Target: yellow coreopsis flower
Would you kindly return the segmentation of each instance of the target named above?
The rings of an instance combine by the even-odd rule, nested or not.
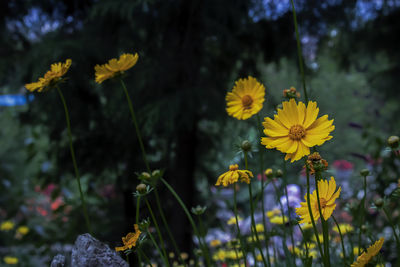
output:
[[[286,153],[285,160],[291,159],[291,162],[301,159],[304,156],[310,154],[310,147],[321,145],[326,141],[331,139],[330,133],[334,130],[333,120],[328,120],[328,115],[325,115],[317,119],[319,109],[316,102],[310,101],[306,107],[304,103],[300,102],[297,105],[295,99],[290,99],[290,101],[284,101],[282,104],[284,109],[279,109],[273,119],[266,117],[263,123],[264,129],[264,134],[268,137],[261,137],[261,144],[266,146],[266,148],[271,149],[275,148],[281,152]]]
[[[211,240],[210,243],[211,248],[212,247],[216,247],[221,245],[223,243],[218,239],[214,239],[216,240]]]
[[[14,227],[14,223],[11,221],[5,221],[1,223],[0,228],[1,231],[8,231],[13,229]]]
[[[45,92],[56,85],[58,82],[62,81],[62,77],[66,74],[70,67],[72,63],[71,59],[67,59],[65,63],[58,62],[51,65],[51,69],[45,73],[44,77],[38,78],[40,79],[36,82],[30,83],[25,85],[25,87],[28,91],[35,92],[33,91],[41,92]]]
[[[236,224],[236,217],[234,216],[232,216],[227,222],[228,225],[232,225]],[[238,222],[242,221],[243,220],[239,215],[238,218]]]
[[[336,206],[335,201],[339,196],[341,191],[341,186],[336,192],[336,183],[334,177],[331,177],[330,181],[322,180],[318,181],[318,187],[320,200],[320,204],[323,217],[326,221],[330,217]],[[303,219],[298,223],[311,223],[311,219],[308,208],[307,199],[307,195],[304,196],[306,202],[300,202],[301,207],[296,208],[296,213]],[[315,189],[310,196],[310,204],[314,220],[317,221],[320,216],[317,193]]]
[[[18,234],[25,235],[29,232],[29,228],[26,226],[21,226],[19,227],[18,227],[16,231],[17,231]]]
[[[368,248],[366,252],[363,252],[351,266],[352,267],[363,267],[376,255],[377,255],[382,247],[384,240],[384,238],[381,238]]]
[[[108,63],[101,65],[96,65],[95,68],[95,81],[100,84],[104,81],[106,80],[114,77],[133,67],[137,62],[139,56],[136,52],[133,56],[133,54],[122,54],[119,58],[119,59],[114,58],[108,61]]]
[[[132,232],[127,234],[126,237],[122,237],[122,240],[124,245],[121,247],[116,247],[115,250],[118,251],[124,251],[128,249],[130,249],[135,246],[136,246],[137,239],[138,240],[141,233],[137,224],[134,224],[135,231],[133,234]]]
[[[262,109],[264,100],[265,92],[265,87],[254,78],[250,76],[248,78],[240,79],[236,81],[232,91],[227,93],[226,98],[227,105],[226,110],[229,115],[237,119],[241,120],[245,120],[251,117],[256,114]]]
[[[285,222],[286,224],[288,221],[288,217],[286,216],[272,216],[274,217],[270,218],[270,222],[273,224],[277,224],[281,225]]]
[[[237,164],[235,164],[229,166],[229,171],[224,173],[218,177],[218,179],[216,183],[216,186],[220,186],[221,184],[225,187],[229,185],[229,184],[233,184],[237,182],[240,177],[240,181],[249,184],[250,182],[250,178],[254,177],[253,176],[252,172],[248,170],[239,170]]]
[[[9,256],[5,256],[3,259],[6,264],[10,265],[14,265],[18,264],[19,260],[18,262],[18,258]]]
[[[280,215],[281,213],[282,212],[278,209],[274,209],[266,212],[267,217],[271,219],[273,217],[277,215]]]
[[[341,234],[346,234],[353,231],[354,229],[352,225],[345,223],[341,224],[339,224],[340,230],[341,230]],[[338,229],[336,228],[338,227],[334,227],[333,230],[334,231],[337,233],[339,233]]]

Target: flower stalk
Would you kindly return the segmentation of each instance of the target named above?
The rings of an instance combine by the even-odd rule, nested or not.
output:
[[[238,220],[237,202],[237,194],[235,186],[233,189],[234,193],[234,209],[235,219],[238,235],[238,237],[243,254],[244,263],[246,264],[247,259],[247,255],[243,238],[241,234],[241,233]]]
[[[82,205],[83,213],[85,219],[86,225],[90,234],[92,234],[92,231],[90,222],[87,211],[85,199],[83,194],[80,180],[80,176],[76,161],[76,159],[73,145],[72,140],[72,135],[70,121],[69,113],[64,96],[58,85],[55,86],[63,104],[64,108],[67,126],[67,128],[69,143],[70,151],[73,163],[76,178],[80,195]]]

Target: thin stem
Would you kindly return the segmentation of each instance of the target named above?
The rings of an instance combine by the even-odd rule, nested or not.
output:
[[[139,142],[142,154],[143,159],[146,166],[147,171],[150,173],[151,173],[145,150],[142,139],[141,135],[136,118],[132,103],[130,96],[126,87],[125,84],[121,78],[120,80],[121,84],[125,93],[126,97],[128,103],[131,116],[136,132],[137,137]]]
[[[141,200],[140,194],[138,197],[137,195],[136,211],[136,224],[139,225],[139,216],[140,202],[140,198]],[[138,257],[138,262],[139,266],[142,266],[142,260],[140,251],[139,250]]]
[[[169,263],[168,258],[166,258],[164,254],[161,251],[150,231],[147,231],[147,235],[148,234],[150,238],[153,243],[153,244],[163,260],[165,264],[165,266],[169,266]]]
[[[207,266],[211,266],[211,262],[208,251],[207,247],[203,244],[202,245],[202,241],[200,238],[198,230],[195,223],[186,206],[182,200],[172,187],[169,184],[166,180],[161,177],[160,179],[168,189],[178,202],[184,211],[192,226],[194,232],[198,239],[199,245],[202,249],[207,263]]]
[[[322,210],[320,202],[319,191],[318,182],[320,178],[321,173],[317,171],[315,174],[315,179],[316,189],[318,208],[319,212],[322,226],[323,234],[324,256],[325,255],[324,260],[325,258],[325,266],[330,266],[329,247],[329,238],[328,231],[326,223],[324,216],[323,218]]]
[[[336,225],[341,239],[341,243],[343,252],[343,255],[344,265],[347,266],[347,261],[345,249],[342,233],[339,225],[337,221],[333,215],[332,216],[332,217]]]
[[[397,248],[400,255],[400,240],[395,228],[395,226],[393,222],[392,218],[390,214],[386,209],[387,208],[383,207],[383,210],[388,219],[389,222],[392,228],[396,242]]]
[[[260,171],[261,177],[260,181],[261,191],[261,201],[262,217],[264,229],[264,236],[266,243],[267,256],[268,266],[271,266],[270,255],[269,256],[268,245],[268,237],[265,211],[264,196],[264,166],[263,161],[264,147],[259,142],[259,146],[260,152],[259,151],[260,158]],[[257,123],[260,136],[260,139],[262,136],[262,132],[263,134],[261,121],[259,113],[258,112],[256,116],[257,118]]]
[[[366,176],[363,176],[364,183],[363,186],[364,194],[361,202],[361,206],[360,213],[361,211],[359,226],[359,230],[358,243],[359,247],[358,249],[358,253],[360,256],[361,248],[361,241],[362,226],[364,222],[366,209],[365,201],[366,199],[366,195],[367,183]]]
[[[236,221],[236,225],[238,233],[238,236],[241,247],[243,254],[244,263],[246,264],[247,256],[247,255],[244,242],[241,233],[238,220],[237,202],[237,195],[235,187],[233,190],[234,192],[234,212]]]
[[[251,183],[248,184],[250,202],[251,214],[251,221],[254,235],[255,235],[257,241],[257,245],[261,255],[264,266],[268,266],[267,265],[261,246],[261,245],[256,228],[254,216],[254,207],[253,200]],[[248,163],[247,152],[245,151],[244,150],[245,169],[248,170]]]
[[[150,204],[146,198],[145,197],[145,202],[150,213],[152,219],[156,228],[157,232],[161,245],[162,250],[165,258],[167,259],[168,258],[167,255],[165,248],[165,246],[160,229],[159,228],[158,224],[151,207]],[[169,262],[167,261],[168,262],[167,266],[169,266]]]
[[[307,260],[309,256],[309,252],[308,243],[304,240],[306,240],[305,237],[305,236],[304,232],[299,224],[297,224],[298,227],[303,237],[304,242],[306,250],[306,256]],[[294,246],[293,249],[294,251]]]
[[[68,134],[70,151],[73,163],[76,178],[78,185],[78,187],[82,204],[83,212],[87,227],[90,234],[92,234],[91,226],[87,211],[85,199],[82,191],[79,172],[77,165],[76,160],[75,154],[72,141],[72,134],[71,130],[70,119],[68,110],[65,99],[62,92],[58,86],[56,86],[56,88],[63,104],[64,108],[67,126],[67,130]]]
[[[139,246],[138,251],[139,253],[138,254],[143,256],[145,259],[146,263],[150,266],[151,266],[151,262],[150,260],[146,255],[141,249]],[[142,266],[140,265],[139,265],[140,267]]]
[[[299,64],[300,71],[301,73],[303,88],[304,92],[305,102],[308,103],[308,97],[306,87],[305,77],[304,70],[302,52],[301,45],[298,28],[297,19],[294,2],[295,1],[291,0],[292,10],[294,23],[296,35],[297,49]]]
[[[156,200],[157,207],[159,212],[165,228],[169,237],[178,256],[179,261],[183,264],[184,262],[181,256],[181,253],[173,236],[170,229],[161,206],[160,200],[157,188],[155,187],[154,189]]]
[[[286,166],[285,168],[286,163],[284,160],[284,169],[285,171],[283,176],[284,186],[284,191],[286,199],[287,208],[288,212],[289,225],[290,229],[290,234],[293,250],[295,246],[294,240],[293,231],[290,221],[291,223],[291,215],[289,201],[287,189],[286,173]],[[296,265],[295,262],[295,256],[293,253],[293,257],[294,265]]]
[[[323,251],[321,245],[321,244],[315,222],[311,207],[310,198],[310,186],[309,175],[309,171],[307,165],[307,161],[306,164],[306,168],[307,186],[307,192],[306,196],[307,200],[307,204],[311,221],[313,227],[314,233],[316,237],[317,242],[321,257],[324,263],[325,261]]]

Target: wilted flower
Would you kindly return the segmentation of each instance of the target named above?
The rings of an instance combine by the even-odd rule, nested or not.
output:
[[[225,187],[231,184],[232,184],[236,183],[239,179],[240,177],[240,181],[249,184],[250,182],[250,178],[254,177],[253,176],[252,172],[248,170],[239,170],[237,164],[235,164],[229,166],[229,171],[219,176],[217,182],[216,181],[216,186],[220,186],[221,184]]]
[[[127,234],[126,237],[122,237],[122,240],[124,245],[121,247],[116,247],[115,250],[118,251],[124,251],[136,246],[136,243],[141,233],[137,224],[134,225],[135,231],[133,234],[132,232]]]

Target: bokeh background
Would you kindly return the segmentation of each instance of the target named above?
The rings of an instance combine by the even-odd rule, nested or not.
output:
[[[73,62],[66,82],[61,85],[70,110],[76,155],[96,237],[112,246],[120,244],[121,237],[131,230],[134,222],[135,202],[132,193],[138,183],[137,174],[145,170],[136,136],[130,120],[128,107],[120,85],[111,81],[99,85],[94,82],[94,66],[125,53],[139,53],[139,61],[124,78],[133,100],[152,169],[165,169],[165,176],[189,207],[199,204],[208,206],[207,226],[215,225],[215,215],[218,211],[212,187],[218,176],[239,157],[237,145],[244,139],[259,143],[255,118],[242,122],[228,116],[225,110],[225,96],[238,78],[253,76],[266,86],[266,100],[260,116],[272,116],[276,107],[282,100],[282,90],[293,86],[303,93],[298,68],[296,43],[290,1],[284,0],[136,0],[8,0],[0,3],[0,221],[11,220],[17,225],[28,225],[30,233],[17,240],[12,232],[0,232],[0,257],[15,252],[27,266],[44,266],[57,252],[67,251],[78,235],[86,231],[70,155],[63,106],[55,91],[42,94],[28,94],[23,84],[34,81],[49,69],[50,64],[71,58]],[[322,114],[327,114],[335,120],[334,138],[321,148],[321,154],[331,163],[337,160],[346,160],[351,166],[345,191],[356,198],[363,185],[357,170],[368,167],[372,168],[383,161],[389,152],[385,147],[387,136],[400,133],[400,49],[400,0],[345,0],[309,1],[297,0],[296,5],[310,99],[317,100]],[[191,228],[182,211],[169,193],[160,188],[164,209],[180,247],[190,247],[192,243]],[[399,178],[398,165],[392,163],[378,168],[372,188],[379,195]],[[266,167],[280,167],[283,159],[278,151],[266,151]],[[293,183],[299,179],[302,163],[290,164],[288,180]]]

